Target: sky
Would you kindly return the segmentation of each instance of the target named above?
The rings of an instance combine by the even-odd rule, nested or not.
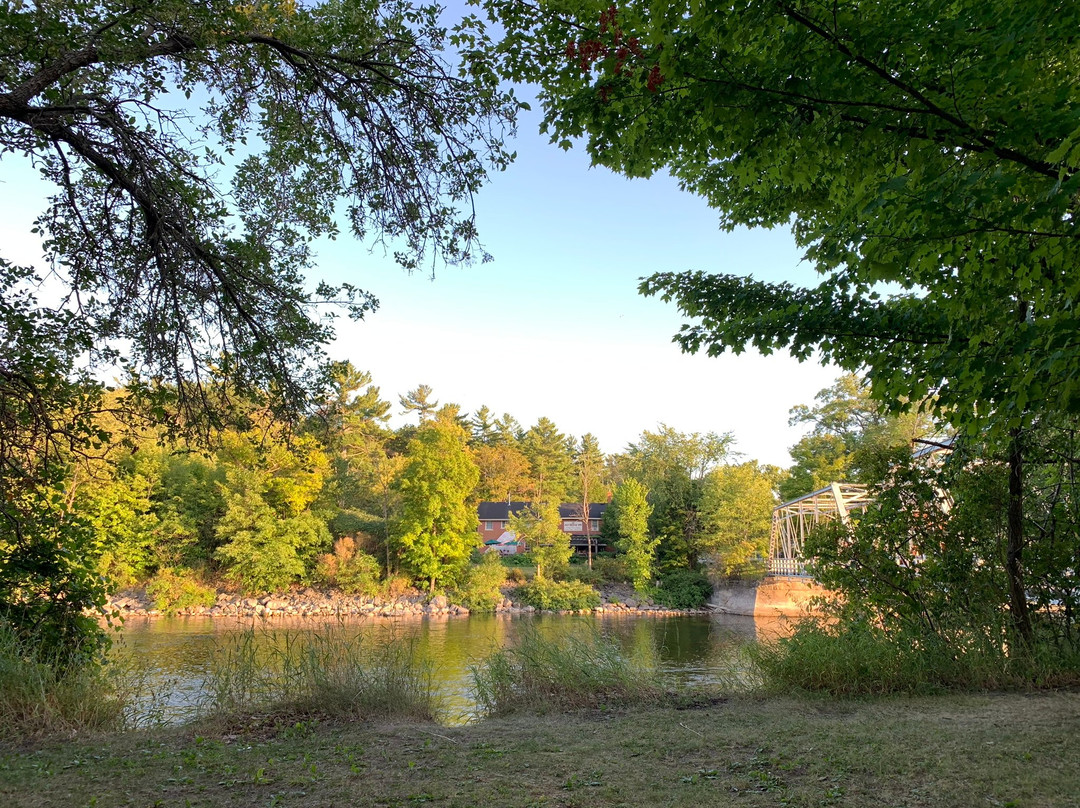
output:
[[[718,358],[684,355],[671,340],[682,321],[673,305],[637,294],[638,279],[657,271],[699,270],[750,275],[761,280],[813,284],[814,274],[786,230],[720,231],[717,213],[665,176],[630,181],[605,169],[592,169],[582,147],[563,152],[538,133],[539,111],[524,113],[513,146],[519,157],[507,171],[494,175],[475,200],[481,241],[495,259],[486,264],[407,274],[380,250],[373,251],[345,236],[318,245],[318,262],[309,279],[352,283],[377,295],[381,307],[358,324],[341,317],[329,354],[370,372],[384,397],[394,402],[394,426],[405,422],[396,398],[421,383],[431,386],[439,403],[454,402],[470,413],[485,404],[497,415],[508,412],[527,427],[544,415],[569,435],[595,434],[604,452],[615,453],[662,423],[682,432],[732,432],[743,458],[784,466],[791,465],[787,450],[806,430],[788,426],[788,411],[833,382],[840,370],[811,362],[799,364],[786,355],[761,356],[754,350]],[[0,163],[0,248],[10,261],[38,263],[42,250],[29,231],[47,193],[29,167],[10,158]]]
[[[362,323],[341,323],[331,353],[371,372],[387,397],[428,383],[440,402],[454,401],[471,413],[484,404],[497,414],[508,412],[527,426],[546,415],[568,434],[594,433],[605,452],[619,451],[662,422],[682,432],[732,432],[743,458],[785,466],[791,463],[787,450],[806,430],[787,426],[788,410],[832,383],[840,370],[811,362],[799,364],[786,355],[762,356],[755,351],[715,358],[685,355],[670,341],[682,322],[674,305],[637,294],[638,279],[657,271],[694,269],[751,275],[761,280],[813,284],[814,274],[786,230],[721,232],[718,214],[666,176],[631,181],[601,168],[592,168],[582,147],[564,152],[538,133],[539,112],[524,116],[514,145],[519,157],[507,171],[494,176],[476,199],[480,237],[495,260],[487,264],[439,269],[433,281],[423,272],[409,276],[380,253],[370,254],[343,240],[320,247],[320,266],[332,280],[351,279],[380,298],[381,308]]]

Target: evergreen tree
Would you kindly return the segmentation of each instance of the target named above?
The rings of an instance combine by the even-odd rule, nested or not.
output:
[[[497,422],[488,406],[484,405],[478,409],[469,423],[471,431],[471,444],[493,446],[498,440],[498,433]]]
[[[421,383],[418,387],[399,397],[399,402],[402,408],[402,414],[406,415],[412,412],[417,412],[421,424],[430,419],[439,406],[439,401],[430,399],[434,390],[428,385]]]
[[[567,500],[573,484],[573,446],[571,440],[560,432],[550,419],[542,417],[527,431],[521,440],[521,449],[530,464],[533,487],[531,499],[537,502],[554,502],[559,505]]]

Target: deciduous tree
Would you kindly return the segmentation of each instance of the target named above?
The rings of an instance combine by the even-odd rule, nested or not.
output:
[[[645,593],[652,587],[655,571],[655,557],[659,539],[651,537],[648,528],[649,517],[652,509],[647,500],[647,491],[639,481],[630,479],[617,487],[605,521],[609,518],[618,547],[625,556],[628,570],[636,590]]]
[[[465,430],[453,422],[436,420],[424,423],[409,444],[408,459],[400,477],[401,513],[395,536],[404,563],[417,577],[428,580],[429,591],[434,592],[438,581],[459,574],[467,563],[470,552],[477,542],[477,514],[469,501],[479,479],[479,473],[467,450],[467,436]]]
[[[698,544],[704,554],[710,558],[712,567],[722,575],[729,576],[750,572],[752,560],[763,558],[768,554],[772,514],[776,501],[770,477],[754,461],[742,464],[720,466],[709,473],[703,481],[700,511],[702,528]]]
[[[666,169],[721,212],[722,226],[788,226],[823,280],[815,287],[767,283],[737,275],[663,272],[646,279],[640,290],[675,301],[690,321],[675,338],[688,351],[786,350],[802,360],[817,355],[853,372],[866,367],[876,399],[902,410],[925,403],[970,436],[989,434],[1011,466],[1007,570],[1017,631],[1031,637],[1023,583],[1023,434],[1039,413],[1075,412],[1080,406],[1080,291],[1077,192],[1080,187],[1080,121],[1077,117],[1080,6],[1043,0],[1020,7],[1009,0],[910,3],[848,0],[827,4],[797,0],[728,5],[721,14],[711,5],[630,0],[607,8],[593,0],[567,0],[556,5],[490,0],[485,5],[508,32],[496,51],[507,76],[540,83],[546,127],[563,146],[584,135],[594,162],[635,177]]]

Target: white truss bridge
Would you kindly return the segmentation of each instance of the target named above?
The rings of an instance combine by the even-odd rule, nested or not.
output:
[[[838,520],[846,524],[852,513],[863,511],[873,500],[865,485],[846,483],[834,483],[826,487],[781,504],[774,509],[771,529],[769,557],[767,563],[767,574],[785,576],[808,576],[803,553],[803,543],[809,532],[823,522]]]

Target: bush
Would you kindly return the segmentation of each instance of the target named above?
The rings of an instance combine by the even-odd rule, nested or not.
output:
[[[546,579],[539,579],[519,588],[519,592],[526,603],[538,609],[555,611],[591,609],[600,605],[600,595],[592,586],[578,581],[554,581]]]
[[[531,553],[519,553],[506,556],[502,558],[504,565],[513,568],[523,568],[535,566],[535,562]]]
[[[592,630],[577,636],[560,636],[554,639],[542,637],[535,629],[526,629],[521,635],[517,647],[503,648],[472,668],[478,703],[487,713],[507,713],[522,710],[541,712],[655,703],[664,699],[664,692],[656,684],[659,680],[658,672],[627,656],[618,644]]]
[[[454,594],[455,600],[474,612],[493,612],[504,597],[500,588],[506,580],[507,571],[496,552],[488,552],[482,557],[479,564],[470,567],[467,572],[464,583]]]
[[[213,606],[216,594],[214,589],[202,583],[192,570],[164,567],[149,581],[146,587],[147,594],[153,601],[155,608],[167,615],[173,615],[184,609],[200,606]]]
[[[703,607],[713,592],[713,587],[706,576],[699,572],[691,570],[680,570],[668,574],[662,578],[655,597],[657,601],[671,608],[680,609],[694,609]]]
[[[412,580],[408,577],[400,574],[389,577],[382,584],[382,590],[383,596],[389,599],[396,599],[401,597],[407,593],[415,591]]]
[[[632,580],[625,561],[621,558],[606,556],[596,556],[593,562],[593,570],[599,574],[604,582],[615,583],[630,583]]]
[[[333,552],[319,556],[316,568],[316,576],[330,585],[336,586],[346,593],[370,596],[375,594],[379,591],[380,565],[374,557],[358,549],[354,538],[346,536],[339,539],[334,543]]]
[[[516,567],[512,567],[506,570],[506,577],[509,582],[516,584],[523,584],[528,581],[528,577],[523,569]]]
[[[604,583],[604,578],[602,574],[594,568],[591,569],[584,564],[571,564],[563,570],[562,576],[565,580],[581,582],[592,586],[596,586]]]

